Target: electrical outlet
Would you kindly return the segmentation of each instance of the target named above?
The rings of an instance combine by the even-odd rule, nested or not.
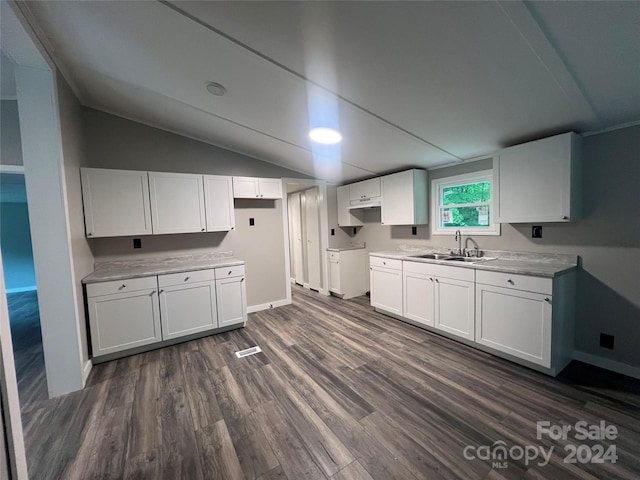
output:
[[[600,334],[600,347],[613,350],[614,346],[614,336],[609,334],[601,333]]]
[[[532,238],[542,238],[542,226],[532,226],[532,232],[531,234]]]
[[[331,236],[335,236],[335,230],[333,227],[331,230]]]
[[[416,226],[412,226],[412,235],[417,235],[417,228]]]
[[[250,219],[249,217],[249,224],[250,226],[254,226],[255,224],[255,219],[251,217]]]
[[[133,247],[134,249],[138,249],[142,248],[141,238],[134,238],[133,241]]]

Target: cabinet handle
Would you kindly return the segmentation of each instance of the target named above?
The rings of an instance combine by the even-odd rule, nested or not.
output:
[[[184,280],[184,281],[188,281],[190,278],[188,275]]]
[[[437,277],[435,280],[436,283],[439,283],[439,279]]]
[[[126,284],[122,284],[118,289],[118,290],[122,290],[122,289],[126,288]]]
[[[383,265],[386,265],[386,262],[383,261]]]
[[[159,290],[158,294],[159,293],[160,294],[164,292],[164,291],[163,289]]]
[[[508,278],[507,283],[508,283],[512,285],[514,285],[514,284],[513,280],[509,279]]]
[[[563,220],[567,220],[569,217],[565,215],[563,215],[562,218]]]
[[[431,276],[429,279],[432,283],[434,280]]]
[[[245,278],[243,276],[240,281],[240,282],[244,282]]]
[[[259,196],[260,195],[256,194],[256,198],[259,198]]]
[[[94,233],[91,232],[87,233],[87,236],[92,236],[93,234]]]
[[[260,197],[262,198],[264,195],[261,194]]]
[[[549,302],[551,301],[549,297],[545,297],[544,300],[544,301]]]
[[[232,271],[230,271],[229,270],[228,275],[231,275],[232,273]]]
[[[156,290],[153,290],[149,295],[151,298],[156,292]]]
[[[202,227],[201,232],[204,232],[205,230],[205,228],[203,228]]]

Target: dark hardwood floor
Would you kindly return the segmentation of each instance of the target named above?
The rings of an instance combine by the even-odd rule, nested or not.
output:
[[[49,400],[35,399],[24,406],[23,423],[25,427],[30,479],[209,479],[314,480],[381,479],[640,478],[640,393],[639,382],[578,364],[571,366],[560,379],[554,379],[373,312],[366,297],[345,301],[294,288],[294,305],[251,314],[246,328],[95,366],[84,391]],[[546,421],[558,425],[573,425],[582,420],[593,426],[603,420],[618,427],[616,440],[576,441],[571,431],[568,440],[536,439],[536,421]],[[564,463],[566,444],[616,445],[617,463]],[[463,452],[480,453],[479,447],[493,448],[503,442],[512,453],[506,464],[492,465],[492,460],[466,459]],[[519,446],[554,451],[547,466],[518,456]],[[237,360],[233,352],[258,344],[264,352]]]

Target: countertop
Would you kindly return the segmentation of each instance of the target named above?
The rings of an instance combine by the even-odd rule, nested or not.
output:
[[[576,255],[556,254],[544,254],[497,251],[485,251],[483,257],[474,262],[462,262],[416,258],[417,256],[429,253],[449,253],[440,251],[397,250],[391,251],[370,252],[370,255],[387,258],[428,263],[483,270],[528,275],[551,278],[567,273],[577,268],[579,259]]]
[[[130,260],[120,260],[96,263],[94,272],[90,274],[81,281],[85,284],[142,277],[172,273],[210,269],[220,267],[243,265],[244,261],[234,258],[231,252],[221,252],[219,253],[179,256],[164,258],[150,258]]]
[[[353,250],[364,249],[366,245],[354,245],[356,244],[342,247],[330,247],[326,249],[327,251],[332,252],[337,252]]]

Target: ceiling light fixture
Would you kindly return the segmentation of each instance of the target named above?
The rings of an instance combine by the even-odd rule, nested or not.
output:
[[[209,93],[215,96],[224,96],[226,92],[226,88],[222,85],[218,83],[214,82],[209,82],[206,84],[206,88]]]
[[[322,127],[318,128],[314,128],[309,132],[309,136],[313,141],[324,144],[335,144],[341,142],[342,138],[341,133],[336,130],[329,128]]]

